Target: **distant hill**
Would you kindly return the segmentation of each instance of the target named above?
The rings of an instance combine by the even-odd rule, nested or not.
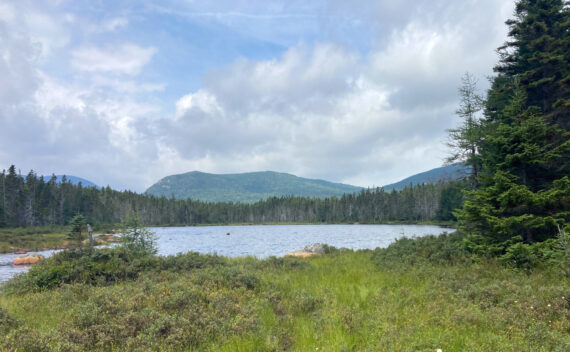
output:
[[[400,190],[410,185],[410,183],[414,185],[428,183],[435,183],[441,180],[454,180],[459,179],[468,175],[470,171],[470,168],[460,163],[459,163],[437,168],[408,177],[398,182],[384,186],[384,190],[388,191],[393,190]]]
[[[93,187],[100,188],[99,186],[92,182],[82,178],[75,176],[69,175],[65,175],[67,181],[69,181],[73,184],[76,185],[80,182],[81,182],[83,187]],[[56,182],[59,183],[61,182],[64,175],[56,175]],[[52,176],[42,176],[44,181],[46,182],[50,180]]]
[[[269,171],[234,174],[212,174],[194,171],[177,175],[167,176],[146,190],[146,194],[169,197],[173,196],[178,199],[193,198],[191,199],[213,202],[235,202],[250,203],[273,196],[286,196],[291,195],[323,198],[333,196],[341,196],[345,193],[355,193],[363,188],[344,184],[328,182],[323,180],[302,178],[294,175]]]

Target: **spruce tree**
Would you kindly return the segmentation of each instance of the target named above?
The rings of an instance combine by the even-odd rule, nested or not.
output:
[[[71,220],[69,224],[70,228],[70,230],[67,236],[70,239],[77,241],[78,245],[82,245],[81,244],[83,240],[83,232],[86,228],[86,218],[81,214],[76,214]]]
[[[516,77],[520,80],[521,85],[525,88],[528,99],[528,106],[535,106],[541,109],[545,116],[566,129],[569,127],[568,114],[570,110],[570,23],[569,18],[570,8],[567,1],[557,0],[520,0],[516,3],[515,12],[515,18],[505,22],[509,27],[509,39],[498,51],[501,57],[499,64],[495,67],[495,71],[499,73],[499,80]]]
[[[499,254],[518,241],[531,243],[555,237],[562,226],[570,220],[570,158],[570,143],[568,101],[568,68],[570,60],[562,59],[568,55],[568,33],[569,13],[562,1],[546,0],[521,0],[516,3],[515,19],[508,21],[510,42],[500,49],[501,61],[495,68],[499,75],[493,79],[486,103],[485,118],[483,122],[485,134],[480,143],[482,170],[479,178],[481,189],[468,193],[464,206],[457,214],[462,229],[471,235],[469,239],[473,247]]]

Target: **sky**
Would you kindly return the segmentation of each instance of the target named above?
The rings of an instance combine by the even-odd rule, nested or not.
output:
[[[82,177],[99,185],[141,192],[165,176],[196,170],[214,173],[237,173],[269,170],[367,187],[382,186],[442,165],[449,151],[445,145],[447,129],[457,127],[461,120],[454,114],[460,101],[457,92],[463,74],[469,72],[479,80],[480,92],[484,93],[498,57],[495,50],[507,39],[505,21],[513,15],[513,0],[355,0],[351,1],[195,0],[88,0],[0,0],[0,171],[14,164],[24,175],[32,170],[41,175],[64,174]]]

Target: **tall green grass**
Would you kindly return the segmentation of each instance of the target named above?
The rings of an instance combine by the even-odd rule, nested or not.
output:
[[[232,259],[192,253],[154,260],[134,277],[124,277],[117,281],[71,280],[53,287],[9,294],[6,288],[14,286],[19,279],[5,287],[0,299],[0,350],[83,351],[175,351],[186,350],[209,351],[434,351],[439,348],[446,351],[570,351],[570,284],[568,276],[553,267],[539,267],[532,270],[515,270],[492,260],[472,258],[458,245],[460,238],[451,235],[417,240],[402,240],[387,249],[372,251],[340,251],[329,249],[330,254],[306,259],[288,258],[240,258]]]

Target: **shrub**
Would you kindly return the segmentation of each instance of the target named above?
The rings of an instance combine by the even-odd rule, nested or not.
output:
[[[415,238],[402,238],[397,240],[386,248],[378,248],[374,251],[373,260],[379,265],[385,266],[396,265],[416,265],[424,263],[441,264],[439,265],[469,262],[471,260],[469,254],[466,250],[463,241],[464,236],[458,232],[450,234],[445,233],[438,236],[433,235]]]
[[[154,255],[157,253],[156,240],[155,234],[142,226],[139,217],[128,217],[124,222],[121,237],[122,247],[126,250],[131,252],[136,256]]]
[[[8,314],[8,312],[1,307],[0,308],[0,334],[5,335],[11,330],[19,326],[19,323],[12,316]]]
[[[515,267],[520,269],[524,269],[528,270],[536,266],[537,262],[537,257],[533,250],[534,248],[530,245],[521,242],[513,244],[506,249],[506,253],[499,258],[500,261],[509,266]]]
[[[292,301],[295,302],[295,306],[296,310],[300,313],[310,313],[316,310],[321,306],[323,302],[323,298],[317,298],[307,291],[303,290],[295,290],[292,296]]]

